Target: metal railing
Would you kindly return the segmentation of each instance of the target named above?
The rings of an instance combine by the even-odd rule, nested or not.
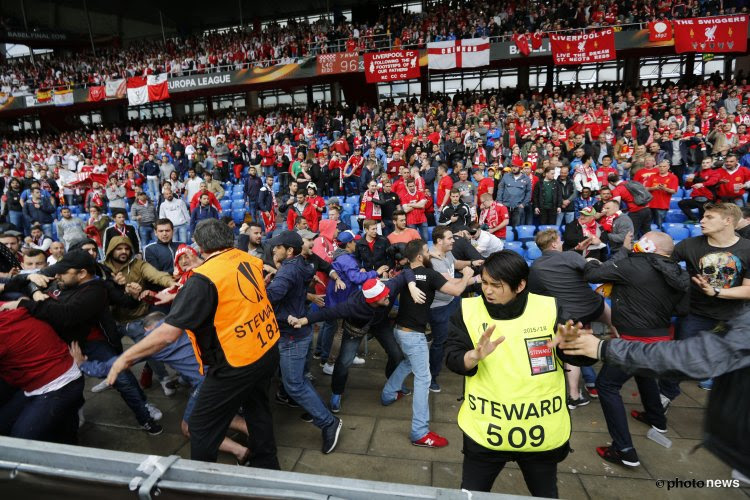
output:
[[[0,437],[0,484],[5,498],[125,498],[129,496],[145,500],[158,496],[169,498],[188,496],[199,498],[260,498],[325,500],[330,499],[377,500],[437,499],[452,500],[518,500],[529,497],[471,492],[454,489],[440,488],[259,469],[186,460],[174,455],[166,457]]]

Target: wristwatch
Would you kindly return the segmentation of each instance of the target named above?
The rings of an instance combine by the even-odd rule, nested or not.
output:
[[[717,287],[713,287],[714,294],[713,296],[715,297],[719,297],[721,289]]]

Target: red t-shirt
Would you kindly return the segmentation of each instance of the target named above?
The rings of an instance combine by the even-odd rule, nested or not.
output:
[[[618,197],[627,204],[629,212],[637,212],[649,207],[646,205],[640,206],[635,204],[633,196],[630,192],[626,187],[625,182],[621,182],[612,192],[614,198]]]
[[[745,192],[744,184],[750,180],[750,169],[741,166],[731,174],[723,168],[718,170],[720,178],[719,188],[717,193],[720,198],[731,199],[735,199],[741,197]]]
[[[647,187],[663,186],[675,190],[678,188],[678,180],[675,174],[669,173],[664,176],[657,174],[648,177],[644,185]],[[649,203],[649,207],[658,210],[668,210],[670,205],[672,194],[661,190],[654,190],[649,192],[651,192],[653,199]]]
[[[426,222],[426,218],[424,209],[415,208],[406,214],[406,219],[407,225],[417,225]],[[413,194],[411,194],[404,189],[403,196],[399,195],[403,206],[414,200],[418,202],[425,199],[424,193],[418,190]]]
[[[444,202],[447,197],[449,200],[449,194],[446,193],[447,190],[449,192],[453,185],[453,181],[450,175],[445,174],[440,180],[438,184],[438,189],[436,194],[438,207],[442,207]],[[446,204],[449,201],[445,201]]]
[[[641,183],[645,185],[646,180],[650,177],[659,174],[659,170],[656,166],[652,168],[643,168],[637,171],[635,175],[633,176],[633,180]]]
[[[494,188],[494,179],[490,178],[484,178],[479,181],[477,192],[477,204],[479,204],[479,200],[481,200],[481,196],[485,193],[489,192],[489,188]]]

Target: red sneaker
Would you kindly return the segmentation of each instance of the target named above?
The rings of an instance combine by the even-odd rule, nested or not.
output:
[[[449,444],[447,439],[431,431],[424,436],[420,439],[416,441],[412,441],[413,445],[422,447],[439,448],[447,446]]]
[[[147,389],[151,387],[152,383],[153,373],[149,365],[147,363],[143,368],[139,381],[140,385],[143,389]]]

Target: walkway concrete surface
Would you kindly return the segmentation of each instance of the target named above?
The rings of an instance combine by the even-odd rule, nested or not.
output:
[[[333,454],[321,454],[321,433],[316,427],[299,419],[304,410],[283,407],[272,402],[280,461],[283,470],[334,476],[451,488],[459,488],[462,468],[461,432],[456,423],[462,391],[462,378],[444,369],[440,377],[441,393],[430,393],[431,429],[447,438],[451,444],[444,449],[430,449],[412,446],[408,438],[411,419],[411,396],[385,407],[380,404],[380,393],[385,380],[385,356],[377,341],[370,341],[365,365],[351,367],[340,415],[344,423],[339,443]],[[628,499],[647,500],[652,498],[750,500],[750,488],[700,488],[700,481],[731,478],[731,469],[699,445],[708,393],[698,388],[696,382],[684,382],[682,394],[668,411],[668,437],[672,442],[672,448],[665,448],[646,438],[647,426],[631,419],[630,428],[641,463],[638,468],[627,468],[608,463],[598,457],[594,448],[611,443],[600,406],[597,400],[572,412],[573,431],[571,441],[573,452],[558,466],[558,484],[561,497],[573,499]],[[99,380],[87,379],[85,421],[80,433],[79,445],[149,454],[190,456],[189,441],[180,433],[180,423],[187,399],[187,388],[180,387],[175,395],[166,398],[157,383],[146,391],[149,400],[163,411],[164,434],[152,437],[139,429],[132,414],[113,389],[96,394],[89,391]],[[520,469],[510,462],[495,482],[492,492],[528,495]],[[315,386],[327,402],[330,396],[330,377],[323,374],[315,359],[311,365]],[[641,409],[637,388],[632,380],[621,390],[627,410]],[[235,464],[233,455],[220,454],[219,462]],[[668,490],[669,481],[681,480]],[[142,368],[139,364],[134,369],[137,376]]]

